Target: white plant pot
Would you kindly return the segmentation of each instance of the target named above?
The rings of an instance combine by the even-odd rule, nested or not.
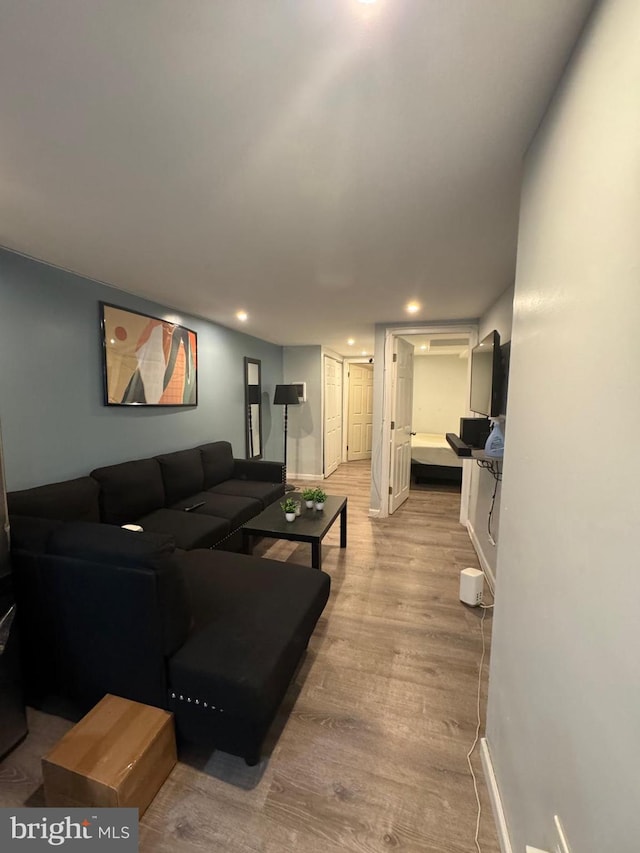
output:
[[[324,509],[324,502],[316,502],[315,505],[315,509],[318,511],[320,511]]]
[[[309,509],[313,509],[314,507],[314,501],[312,500],[306,500],[305,503],[307,508]]]
[[[295,512],[291,512],[293,513],[285,513],[285,517],[287,522],[291,522],[295,521],[296,516]]]

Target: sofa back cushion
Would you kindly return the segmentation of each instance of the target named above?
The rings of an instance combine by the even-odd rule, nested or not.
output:
[[[18,515],[13,515],[10,520],[10,542],[12,550],[20,550],[35,553],[47,553],[50,535],[59,527],[63,526],[66,522],[51,519]]]
[[[99,521],[100,515],[98,498],[99,492],[98,484],[90,477],[79,478],[8,493],[7,500],[9,514],[67,521],[79,520],[88,521]]]
[[[204,474],[204,487],[208,489],[233,477],[234,463],[231,444],[226,441],[218,441],[203,445],[198,448],[201,455]]]
[[[120,525],[133,522],[165,505],[165,495],[159,463],[154,459],[142,459],[100,468],[91,472],[91,476],[100,484],[100,504],[101,520],[107,523]]]
[[[204,475],[201,454],[197,448],[160,455],[155,457],[160,465],[167,505],[171,506],[181,500],[202,491],[204,484]]]
[[[148,620],[150,631],[158,621],[160,626],[162,653],[167,656],[172,654],[186,641],[192,622],[190,601],[184,574],[175,551],[175,545],[172,536],[131,531],[105,524],[69,523],[51,532],[48,541],[48,554],[63,558],[83,561],[87,569],[83,582],[90,591],[93,566],[97,565],[114,568],[113,581],[115,600],[119,588],[121,596],[131,596],[138,587],[134,582],[134,576],[139,570],[151,574],[155,588],[154,613],[150,613],[142,601],[139,615],[141,623]]]

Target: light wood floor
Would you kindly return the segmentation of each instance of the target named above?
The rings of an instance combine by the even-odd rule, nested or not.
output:
[[[474,850],[476,803],[465,757],[475,735],[478,667],[481,653],[480,614],[458,602],[459,570],[478,564],[467,534],[458,522],[459,494],[449,487],[418,487],[391,520],[369,520],[369,463],[344,464],[325,483],[326,492],[349,495],[348,548],[339,549],[339,523],[329,532],[323,547],[323,569],[333,577],[331,597],[269,739],[267,755],[256,768],[248,768],[242,760],[221,753],[184,755],[140,823],[141,852],[307,853],[375,853],[397,849],[406,853],[467,853]],[[0,766],[0,806],[43,805],[40,758],[70,725],[65,719],[31,711],[29,737]],[[255,553],[309,565],[310,545],[262,540]],[[480,838],[483,853],[499,853],[479,760],[475,757],[483,805]],[[491,631],[491,611],[487,611],[484,628],[488,639]],[[483,674],[483,714],[487,668]]]

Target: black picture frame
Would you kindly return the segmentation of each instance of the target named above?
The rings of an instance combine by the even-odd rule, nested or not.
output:
[[[247,357],[244,358],[245,423],[246,451],[246,459],[261,459],[263,455],[262,414],[261,360]]]
[[[99,302],[102,341],[103,385],[104,405],[125,407],[138,406],[173,407],[193,407],[198,405],[197,349],[197,333],[187,327],[157,317],[104,302]]]

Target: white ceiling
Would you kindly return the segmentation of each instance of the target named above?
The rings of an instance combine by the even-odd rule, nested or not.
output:
[[[356,349],[372,350],[374,322],[406,320],[403,304],[414,298],[423,306],[414,322],[478,317],[514,279],[520,163],[593,0],[380,0],[368,4],[345,0],[0,0],[0,244],[184,311],[239,329],[234,313],[243,307],[251,315],[242,330],[280,344],[324,344],[344,354],[354,354],[346,338],[356,338]]]

